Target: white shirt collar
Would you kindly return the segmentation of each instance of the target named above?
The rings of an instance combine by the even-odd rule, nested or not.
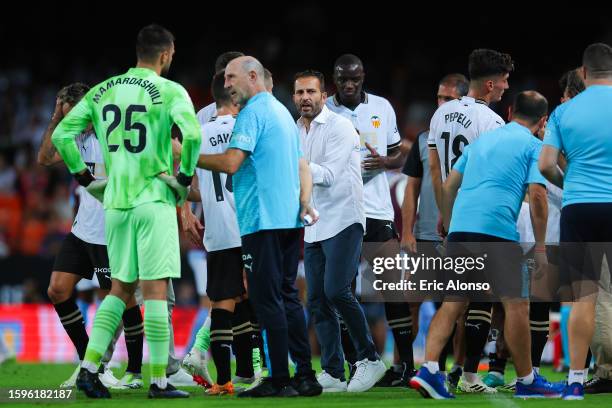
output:
[[[331,112],[327,107],[324,103],[321,112],[311,121],[320,124],[325,124]],[[304,125],[303,120],[304,119],[300,117],[300,119],[298,119],[298,124],[303,127]]]

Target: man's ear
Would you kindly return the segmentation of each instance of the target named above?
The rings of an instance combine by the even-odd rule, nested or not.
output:
[[[587,71],[586,67],[582,66],[579,69],[578,67],[579,73],[581,77],[584,81],[587,79]]]

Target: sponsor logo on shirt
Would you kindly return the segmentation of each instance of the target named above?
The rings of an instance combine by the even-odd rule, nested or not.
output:
[[[239,135],[232,135],[232,138],[236,138],[237,142],[239,143],[246,144],[250,144],[252,143],[252,139],[250,136],[242,134],[237,134]]]

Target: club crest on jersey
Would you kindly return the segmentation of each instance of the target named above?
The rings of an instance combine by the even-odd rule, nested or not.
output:
[[[374,114],[371,118],[371,122],[374,128],[378,129],[381,125],[381,120],[379,116],[375,115]]]

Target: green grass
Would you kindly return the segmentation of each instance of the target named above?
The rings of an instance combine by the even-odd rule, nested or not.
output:
[[[51,406],[58,407],[62,405],[85,407],[118,407],[123,408],[146,407],[186,408],[191,407],[217,408],[247,407],[251,408],[268,407],[280,408],[284,407],[299,408],[321,407],[350,408],[399,407],[423,407],[446,406],[472,408],[489,407],[512,408],[527,406],[538,408],[556,408],[560,404],[573,406],[608,407],[612,406],[612,394],[587,396],[583,402],[569,402],[557,400],[533,400],[523,401],[512,398],[511,394],[500,393],[494,396],[458,394],[455,401],[445,401],[425,400],[413,390],[398,388],[389,389],[377,388],[361,394],[329,394],[314,398],[243,400],[232,397],[205,397],[202,388],[184,388],[192,394],[190,399],[177,401],[161,400],[147,400],[146,395],[146,388],[141,390],[111,391],[113,396],[112,400],[88,400],[82,395],[77,395],[77,401],[70,403],[20,403],[11,405],[16,407],[37,406]],[[70,376],[76,366],[69,364],[24,364],[8,362],[0,366],[0,388],[54,388]],[[545,370],[544,374],[551,380],[562,380],[564,375]],[[507,379],[515,373],[507,372]],[[0,403],[2,407],[10,405],[7,403]],[[144,366],[144,373],[148,372],[148,367]],[[116,374],[122,373],[116,370]]]

